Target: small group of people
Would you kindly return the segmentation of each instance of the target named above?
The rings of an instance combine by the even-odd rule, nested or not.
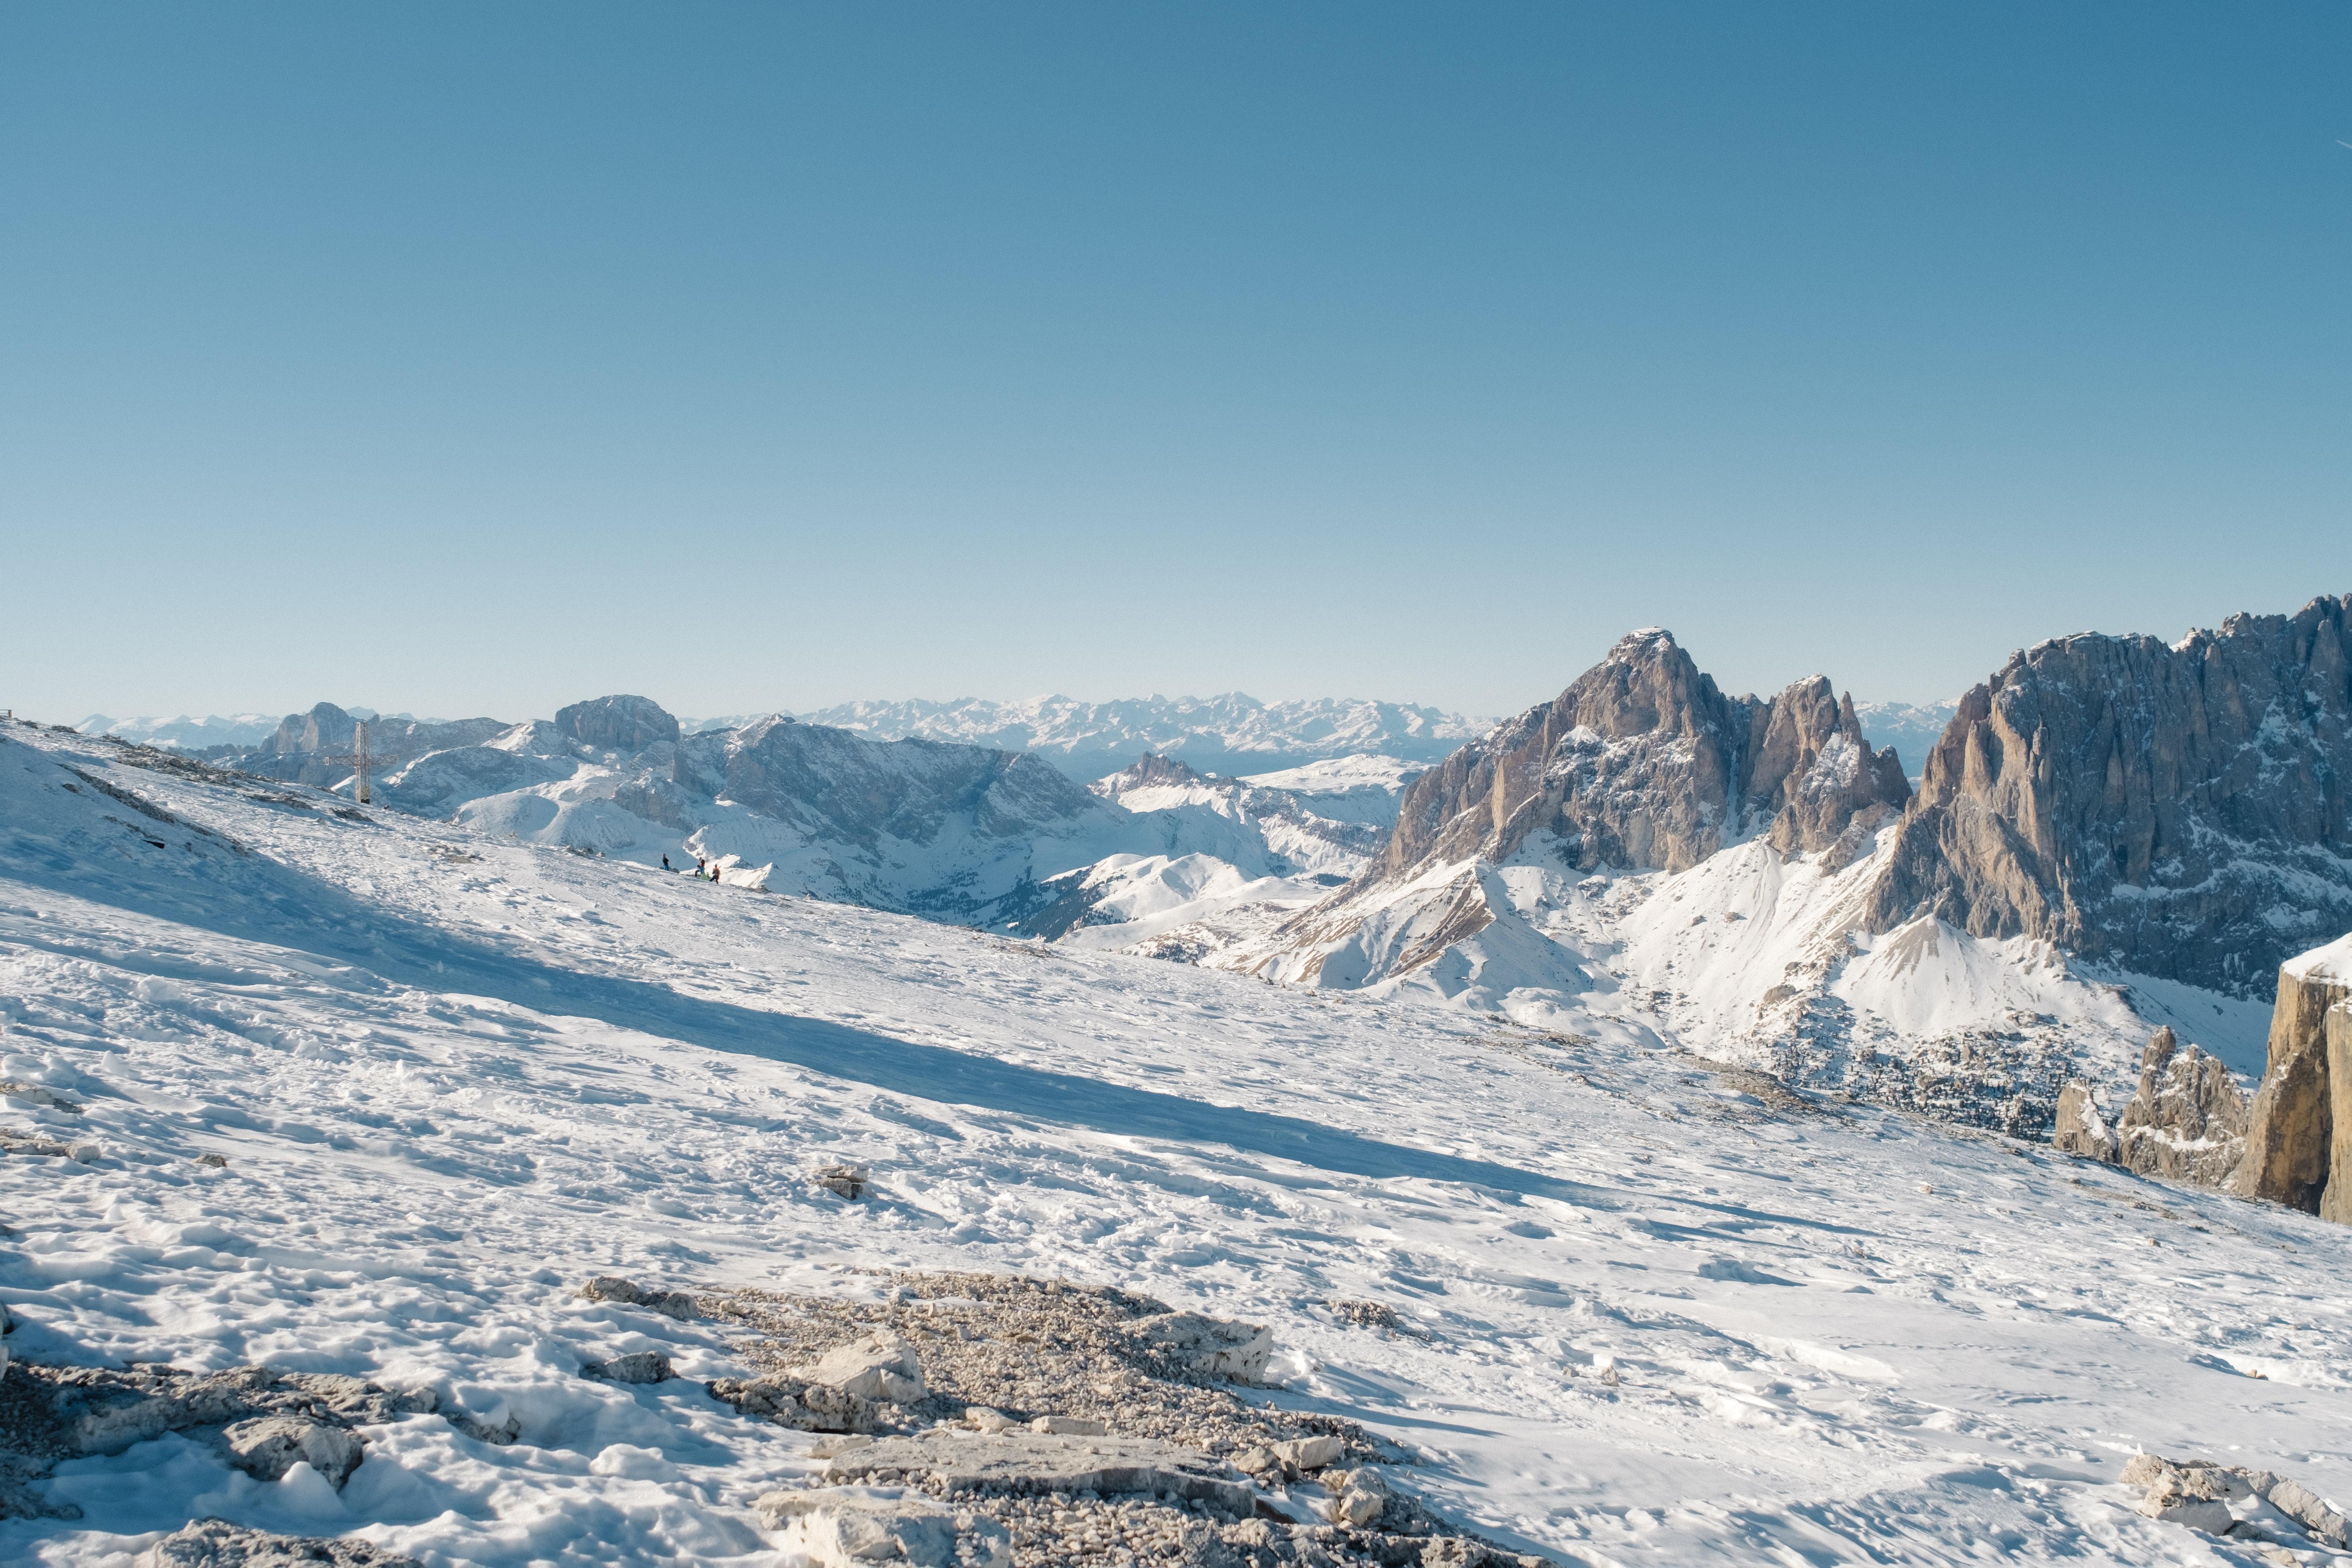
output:
[[[720,869],[717,863],[698,855],[696,858],[697,864],[693,875],[698,879],[706,879],[715,883],[720,881]],[[675,871],[668,856],[665,853],[662,857],[662,867],[667,871]]]

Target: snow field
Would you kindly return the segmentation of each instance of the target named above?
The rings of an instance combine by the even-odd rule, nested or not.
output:
[[[83,1102],[80,1116],[12,1099],[5,1122],[99,1142],[98,1161],[1,1160],[0,1288],[19,1359],[275,1365],[431,1385],[477,1416],[519,1415],[520,1441],[493,1448],[425,1415],[373,1430],[369,1456],[340,1497],[303,1467],[271,1487],[226,1471],[192,1435],[66,1465],[49,1486],[86,1517],[0,1523],[0,1561],[110,1564],[194,1513],[300,1533],[357,1532],[433,1563],[774,1562],[749,1501],[811,1468],[808,1436],[751,1424],[702,1394],[698,1379],[745,1373],[713,1328],[569,1298],[592,1272],[676,1284],[872,1291],[871,1268],[996,1268],[1107,1282],[1276,1327],[1287,1379],[1268,1397],[1355,1418],[1427,1457],[1396,1479],[1463,1523],[1571,1562],[2242,1562],[2242,1549],[2138,1518],[2113,1477],[2137,1447],[2272,1468],[2341,1501],[2348,1494],[2344,1233],[2311,1219],[1855,1107],[1780,1111],[1636,1033],[1563,1039],[1500,1020],[1102,954],[1053,951],[880,913],[729,889],[391,816],[365,826],[125,765],[104,746],[0,731],[0,1074]],[[682,1381],[629,1389],[581,1380],[582,1363],[644,1348],[671,1355]],[[835,1159],[871,1163],[878,1190],[856,1205],[810,1189],[803,1172]],[[1388,1302],[1411,1331],[1352,1328],[1331,1300]],[[67,763],[176,819],[166,824],[77,781]]]

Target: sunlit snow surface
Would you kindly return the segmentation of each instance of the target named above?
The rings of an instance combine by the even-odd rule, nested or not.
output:
[[[2312,1219],[1860,1108],[1777,1115],[1633,1032],[1565,1048],[1487,1017],[1111,955],[1047,950],[871,911],[764,895],[393,817],[364,825],[126,766],[98,742],[0,730],[0,1072],[85,1100],[83,1118],[11,1100],[5,1120],[96,1139],[97,1165],[9,1157],[0,1280],[22,1359],[269,1364],[431,1384],[478,1415],[520,1414],[522,1441],[494,1449],[422,1415],[380,1429],[345,1493],[235,1478],[189,1437],[67,1465],[54,1484],[87,1518],[0,1524],[0,1561],[122,1564],[156,1532],[202,1512],[304,1534],[355,1531],[435,1563],[774,1562],[748,1507],[762,1489],[812,1469],[808,1437],[738,1418],[695,1381],[744,1370],[713,1330],[568,1298],[585,1274],[861,1291],[863,1266],[1013,1269],[1117,1284],[1275,1325],[1291,1377],[1276,1400],[1350,1415],[1426,1454],[1397,1479],[1465,1522],[1575,1563],[2253,1562],[2238,1549],[2137,1516],[2115,1475],[2137,1446],[2269,1467],[2352,1502],[2347,1233]],[[583,1361],[648,1347],[671,1354],[682,1381],[629,1389],[578,1378]],[[1316,1303],[1331,1296],[1390,1301],[1427,1336],[1387,1338],[1345,1327]],[[845,1157],[874,1165],[879,1191],[854,1205],[808,1188],[804,1167]],[[100,790],[101,781],[163,810],[169,824]]]

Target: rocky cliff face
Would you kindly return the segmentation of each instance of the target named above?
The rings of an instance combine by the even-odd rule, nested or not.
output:
[[[2092,1085],[2077,1079],[2062,1091],[2053,1142],[2062,1150],[2117,1163],[2142,1174],[2206,1185],[2223,1185],[2238,1168],[2246,1147],[2247,1101],[2225,1065],[2193,1044],[2180,1044],[2171,1027],[2160,1027],[2143,1053],[2138,1087],[2118,1119],[2110,1125],[2097,1107]]]
[[[1395,879],[1425,863],[1506,858],[1539,828],[1558,833],[1576,868],[1685,869],[1760,825],[1782,851],[1827,849],[1863,815],[1889,815],[1908,798],[1908,787],[1892,751],[1874,752],[1863,738],[1849,699],[1841,702],[1822,677],[1797,683],[1769,700],[1726,697],[1664,630],[1632,633],[1550,703],[1532,709],[1461,750],[1409,786],[1378,876]]]
[[[2265,1072],[2252,1106],[2246,1153],[2231,1185],[2245,1195],[2268,1199],[2352,1224],[2352,935],[2290,960],[2279,971]]]
[[[1977,936],[2032,935],[2116,967],[2248,996],[2266,994],[2280,956],[2352,924],[2352,598],[2318,598],[2293,616],[2239,616],[2169,645],[2149,637],[2079,636],[2048,641],[2014,657],[1999,675],[1969,693],[1933,752],[1867,914],[1869,929],[1884,932],[1929,912]]]
[[[554,723],[558,732],[579,744],[597,750],[635,754],[659,742],[676,742],[681,734],[678,721],[646,697],[616,694],[568,706],[556,712]]]

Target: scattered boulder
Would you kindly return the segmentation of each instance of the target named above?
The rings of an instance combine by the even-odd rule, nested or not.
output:
[[[1272,1452],[1295,1472],[1304,1473],[1317,1471],[1334,1464],[1344,1455],[1344,1445],[1338,1436],[1324,1434],[1302,1438],[1280,1441],[1272,1445]]]
[[[2352,1521],[2296,1481],[2263,1477],[2271,1484],[2257,1489],[2270,1505],[2299,1524],[2315,1540],[2339,1551],[2352,1549]]]
[[[590,1279],[574,1293],[578,1299],[637,1306],[682,1321],[690,1321],[700,1314],[697,1297],[685,1291],[647,1289],[625,1278],[601,1276]]]
[[[816,1187],[849,1200],[857,1200],[871,1183],[870,1166],[853,1163],[830,1163],[820,1167],[813,1173],[812,1182]]]
[[[856,1434],[873,1433],[891,1424],[883,1404],[790,1373],[771,1373],[751,1380],[720,1379],[705,1384],[712,1396],[747,1415],[797,1430]]]
[[[343,1427],[298,1415],[284,1415],[257,1417],[226,1426],[220,1436],[231,1465],[263,1481],[278,1481],[297,1462],[307,1462],[338,1489],[362,1460],[362,1447],[358,1438]]]
[[[1106,1436],[1109,1427],[1102,1421],[1087,1418],[1049,1415],[1037,1416],[1030,1424],[1030,1430],[1037,1433],[1059,1436]]]
[[[2125,1484],[2144,1489],[2137,1510],[2150,1518],[2185,1525],[2209,1533],[2279,1540],[2281,1531],[2299,1531],[2312,1542],[2340,1551],[2352,1545],[2352,1521],[2299,1483],[2265,1472],[2195,1459],[2175,1460],[2142,1452],[2126,1462],[2120,1479]],[[2240,1519],[2231,1505],[2251,1497],[2262,1499],[2271,1511],[2253,1510],[2261,1519]]]
[[[161,1540],[136,1559],[135,1568],[310,1568],[321,1563],[337,1568],[423,1568],[416,1560],[358,1540],[288,1537],[236,1526],[215,1518],[191,1523]]]
[[[856,1398],[879,1403],[910,1404],[925,1397],[928,1391],[919,1362],[912,1346],[898,1334],[884,1331],[833,1349],[803,1373],[811,1384],[827,1386]]]
[[[1251,1384],[1262,1382],[1274,1349],[1272,1331],[1264,1326],[1188,1312],[1170,1312],[1139,1320],[1130,1331],[1144,1345],[1190,1372],[1209,1378]]]
[[[671,1379],[675,1374],[668,1358],[658,1352],[639,1352],[586,1363],[582,1369],[582,1375],[596,1380],[632,1384],[656,1384]]]
[[[12,1079],[0,1080],[0,1095],[26,1101],[33,1104],[59,1110],[71,1115],[81,1115],[83,1109],[81,1105],[44,1087]]]
[[[1376,1469],[1364,1468],[1325,1477],[1324,1484],[1330,1494],[1330,1515],[1333,1524],[1349,1528],[1367,1528],[1379,1521],[1387,1509],[1388,1494],[1384,1479]]]
[[[226,1157],[215,1152],[207,1152],[195,1157],[195,1163],[217,1169],[226,1169],[228,1163]]]
[[[876,1563],[903,1563],[914,1568],[1008,1568],[1012,1561],[1011,1536],[1003,1524],[985,1514],[945,1508],[915,1493],[887,1497],[823,1489],[771,1492],[753,1506],[762,1526],[782,1535],[784,1552],[798,1554],[816,1568],[866,1568]]]
[[[1201,1500],[1231,1515],[1246,1516],[1254,1510],[1253,1489],[1226,1466],[1208,1455],[1158,1439],[1103,1436],[1066,1436],[1013,1430],[992,1435],[937,1428],[918,1435],[888,1436],[828,1461],[828,1477],[835,1481],[932,1479],[949,1495],[970,1491],[1027,1494],[1091,1491],[1103,1496],[1128,1493],[1170,1494],[1185,1500]]]

